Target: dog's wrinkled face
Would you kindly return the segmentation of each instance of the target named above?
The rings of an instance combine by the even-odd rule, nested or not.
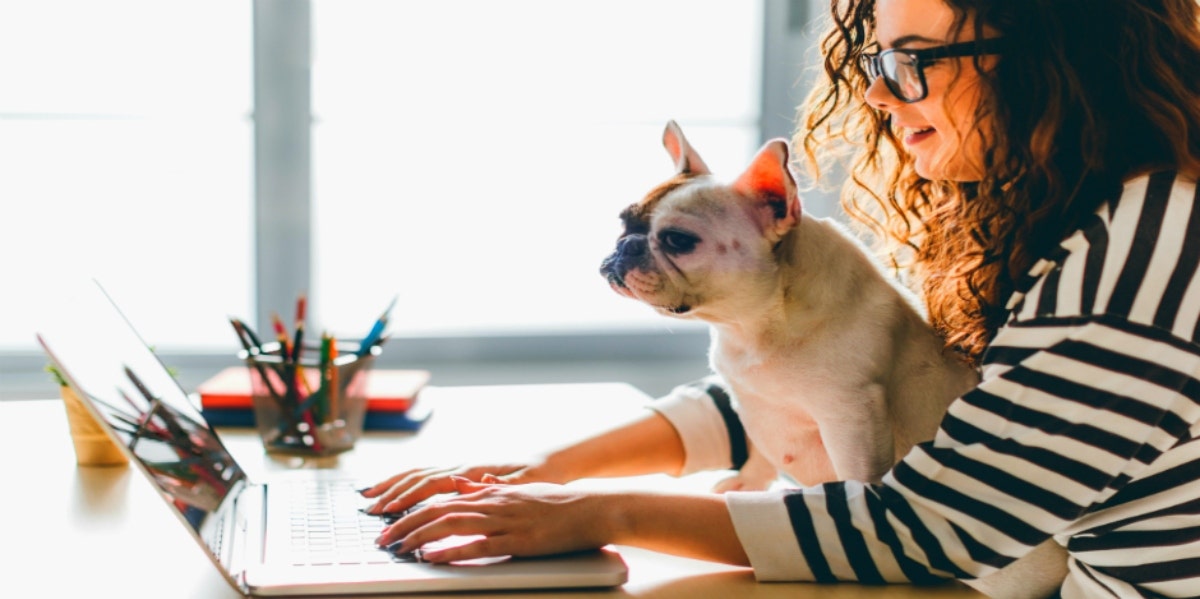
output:
[[[616,250],[602,263],[601,272],[618,293],[644,302],[665,314],[681,317],[694,316],[691,312],[696,308],[714,301],[739,278],[761,269],[764,254],[770,252],[735,198],[729,198],[729,190],[712,182],[711,176],[687,177],[679,176],[659,187],[642,201],[625,209],[621,215],[625,230],[618,240]]]
[[[677,174],[621,213],[624,229],[613,252],[602,263],[600,271],[617,293],[642,301],[664,314],[681,318],[718,319],[742,301],[753,301],[758,291],[774,285],[777,268],[773,248],[783,234],[793,227],[799,211],[794,185],[786,167],[786,144],[776,141],[761,150],[753,165],[733,184],[718,183],[672,121],[664,135],[664,143],[677,165]]]

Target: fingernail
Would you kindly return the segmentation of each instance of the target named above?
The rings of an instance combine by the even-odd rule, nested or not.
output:
[[[401,539],[390,544],[386,546],[386,549],[391,552],[403,552],[403,547],[404,539]]]
[[[374,487],[368,486],[367,487],[363,487],[355,490],[361,495],[366,493],[365,492],[370,490],[370,489]]]

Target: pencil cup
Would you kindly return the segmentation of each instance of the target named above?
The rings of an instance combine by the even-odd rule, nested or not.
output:
[[[59,386],[66,411],[69,429],[78,465],[83,466],[124,466],[129,463],[125,455],[95,419],[72,388],[68,386]]]
[[[239,354],[249,368],[256,427],[268,452],[316,456],[329,455],[352,449],[361,434],[365,416],[367,375],[379,351],[378,346],[361,355],[357,351],[357,345],[338,342],[340,348],[336,358],[326,365],[314,360],[285,360],[276,342],[264,345],[261,352]]]

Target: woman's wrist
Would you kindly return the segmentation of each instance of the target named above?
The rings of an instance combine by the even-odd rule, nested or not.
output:
[[[581,478],[569,457],[564,455],[564,449],[535,457],[538,461],[532,470],[537,480],[547,482],[562,484]]]
[[[597,516],[595,520],[601,524],[600,535],[604,543],[631,545],[638,545],[634,515],[637,504],[636,494],[616,491],[595,493],[592,497],[594,505],[589,506]]]

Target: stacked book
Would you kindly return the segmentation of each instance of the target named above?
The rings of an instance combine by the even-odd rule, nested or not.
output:
[[[363,426],[363,430],[417,430],[430,415],[430,408],[418,401],[420,392],[430,380],[430,372],[425,370],[373,369],[368,371],[366,385],[367,409]],[[231,366],[221,371],[198,386],[196,391],[204,417],[214,426],[251,427],[255,425],[251,387],[252,383],[249,369],[244,366]]]

